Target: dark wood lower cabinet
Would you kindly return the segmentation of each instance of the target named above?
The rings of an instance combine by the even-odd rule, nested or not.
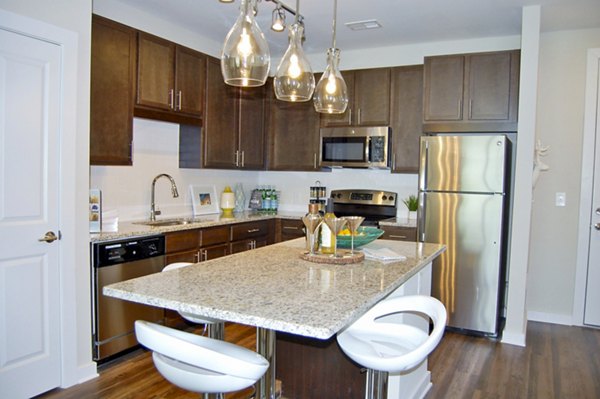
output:
[[[277,332],[276,348],[276,373],[277,379],[282,381],[282,392],[284,397],[288,399],[320,398],[335,399],[363,399],[365,395],[365,379],[366,375],[359,366],[346,357],[337,344],[335,336],[327,340],[312,339],[296,335]]]

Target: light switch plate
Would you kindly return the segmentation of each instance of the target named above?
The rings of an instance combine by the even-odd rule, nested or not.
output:
[[[555,195],[555,205],[558,207],[565,207],[566,205],[566,193],[562,192],[557,192]]]

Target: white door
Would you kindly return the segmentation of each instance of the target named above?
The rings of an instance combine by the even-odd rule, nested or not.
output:
[[[599,99],[598,86],[596,85],[595,133],[595,150],[592,200],[590,213],[591,227],[589,231],[589,244],[588,267],[584,314],[584,324],[600,327],[600,104]],[[596,76],[600,76],[600,63],[596,63]]]
[[[0,28],[0,290],[0,398],[18,398],[29,397],[59,386],[61,382],[59,241],[50,242],[38,241],[50,231],[59,236],[59,143],[61,87],[61,47],[43,40],[19,34]]]

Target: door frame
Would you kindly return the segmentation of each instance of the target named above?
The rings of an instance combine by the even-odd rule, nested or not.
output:
[[[77,136],[78,40],[78,33],[42,21],[0,9],[0,25],[3,29],[58,45],[61,49],[61,85],[59,147],[59,202],[58,206],[59,218],[58,228],[62,236],[59,246],[60,300],[60,325],[61,387],[68,387],[78,383],[86,372],[81,370],[78,358],[77,283],[82,273],[78,270],[87,265],[76,266],[81,258],[77,247],[84,240],[78,239],[77,204]]]
[[[600,48],[588,49],[587,56],[586,83],[585,106],[582,154],[581,182],[578,235],[577,256],[572,320],[574,325],[583,326],[584,318],[586,285],[588,265],[589,247],[589,239],[591,224],[590,210],[592,206],[593,184],[594,177],[593,168],[586,167],[594,163],[595,158],[600,159],[600,154],[595,155],[596,141],[600,139],[600,132],[596,132],[600,110],[598,102],[600,94],[599,86],[600,82]]]

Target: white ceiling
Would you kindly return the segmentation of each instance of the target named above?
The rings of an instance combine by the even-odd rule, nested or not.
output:
[[[337,47],[343,51],[365,48],[475,38],[520,35],[522,6],[540,4],[542,8],[542,31],[600,27],[600,0],[380,0],[338,0]],[[213,0],[119,0],[123,3],[171,21],[187,29],[217,42],[222,42],[238,16],[240,0],[228,4]],[[331,38],[333,10],[333,0],[300,0],[300,13],[304,16],[306,40],[304,46],[306,53],[321,53],[331,46]],[[276,33],[270,29],[271,14],[275,4],[265,0],[259,2],[257,20],[268,40],[272,54],[284,52],[287,45],[287,36],[286,32]],[[343,23],[375,19],[383,26],[380,30],[352,31]],[[282,0],[285,4],[295,9],[297,0]],[[287,14],[287,22],[291,21],[292,16]]]

